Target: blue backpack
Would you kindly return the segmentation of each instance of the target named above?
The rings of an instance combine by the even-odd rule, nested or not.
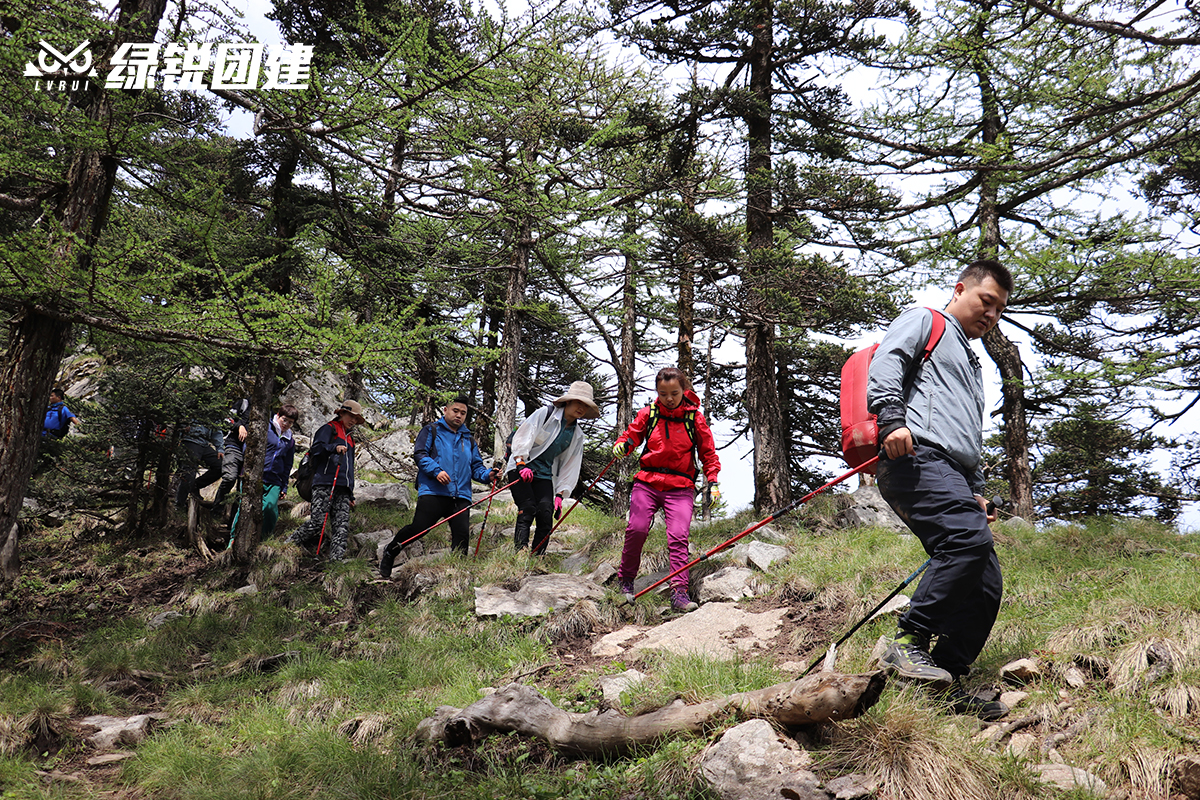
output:
[[[66,413],[65,403],[58,402],[49,405],[46,411],[43,428],[43,435],[47,434],[59,439],[64,438],[68,431],[70,417]]]

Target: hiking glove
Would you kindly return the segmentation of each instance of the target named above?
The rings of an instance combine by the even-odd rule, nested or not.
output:
[[[710,494],[710,499],[714,502],[720,499],[721,495],[718,482],[713,482],[709,484]]]
[[[527,467],[520,468],[519,474],[522,481],[527,483],[532,482],[534,476],[531,469]]]
[[[630,450],[627,442],[617,442],[612,449],[613,454],[619,459],[628,455]]]
[[[563,500],[562,496],[556,495],[554,499],[554,515],[555,519],[559,519],[561,515]]]

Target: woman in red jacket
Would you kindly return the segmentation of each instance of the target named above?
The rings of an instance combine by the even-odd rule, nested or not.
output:
[[[688,564],[688,540],[696,489],[697,455],[715,495],[720,495],[716,487],[720,466],[712,433],[699,407],[699,400],[686,376],[676,366],[661,369],[656,378],[657,400],[640,411],[630,426],[617,440],[613,448],[615,456],[627,456],[644,442],[645,446],[640,457],[640,470],[635,477],[630,498],[630,510],[618,579],[621,590],[631,602],[644,543],[656,511],[664,508],[670,568],[674,571]],[[688,595],[688,573],[684,570],[673,578],[673,605],[677,610],[690,611],[697,607]]]

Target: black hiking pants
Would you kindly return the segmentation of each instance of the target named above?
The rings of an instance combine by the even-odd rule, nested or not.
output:
[[[546,479],[535,478],[529,483],[519,480],[519,470],[508,472],[508,482],[518,480],[510,489],[514,502],[518,508],[518,515],[514,531],[514,545],[517,552],[529,546],[531,528],[536,520],[532,553],[536,555],[544,554],[548,545],[549,536],[553,526],[554,498],[553,481]]]
[[[877,482],[880,494],[921,541],[931,562],[912,597],[911,607],[899,620],[900,629],[938,639],[929,653],[936,664],[956,676],[965,675],[983,648],[998,615],[1002,592],[1002,577],[986,515],[975,498],[962,468],[946,454],[928,446],[914,445],[915,454],[892,460],[884,456],[879,463]]]
[[[428,494],[419,495],[412,520],[409,525],[399,529],[389,546],[392,550],[401,543],[470,505],[471,500],[455,497]],[[470,513],[463,513],[448,521],[451,537],[451,548],[462,555],[467,553],[470,535],[469,524]]]

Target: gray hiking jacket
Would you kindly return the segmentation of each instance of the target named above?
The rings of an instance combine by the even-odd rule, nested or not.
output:
[[[902,426],[910,428],[915,443],[937,448],[958,462],[967,473],[970,486],[974,494],[982,494],[984,487],[982,464],[982,430],[984,395],[981,365],[958,321],[951,315],[945,314],[945,333],[928,361],[919,370],[906,394],[901,386],[913,360],[919,359],[932,330],[932,312],[924,307],[906,310],[893,322],[873,356],[869,372],[867,395],[869,411],[878,415],[881,443],[886,432]]]

